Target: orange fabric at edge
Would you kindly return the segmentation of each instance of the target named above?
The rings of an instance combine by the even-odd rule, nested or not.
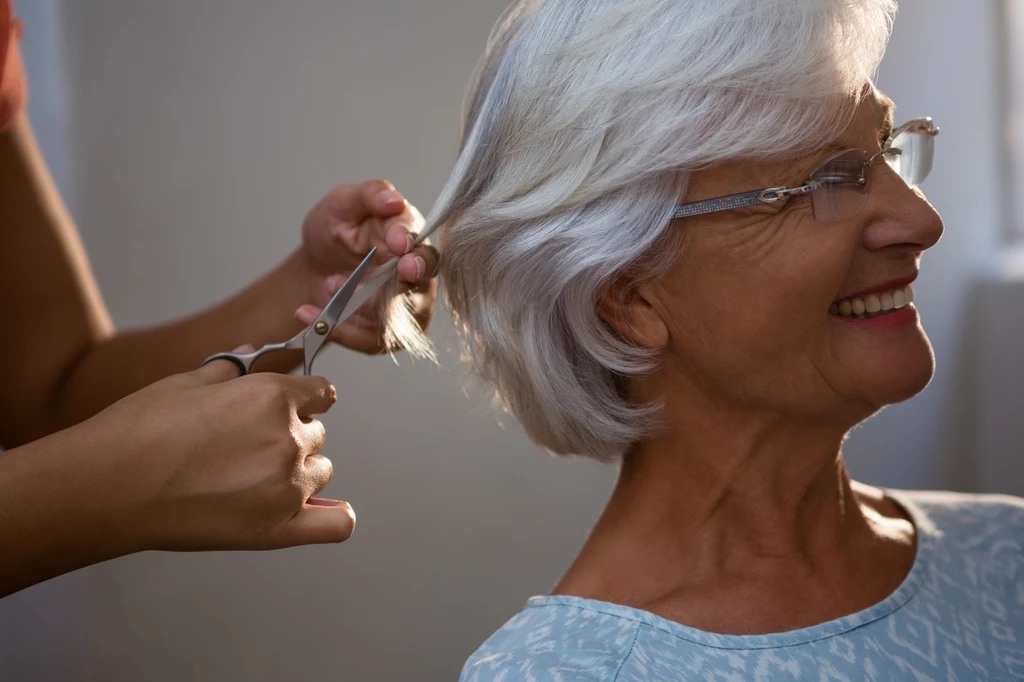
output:
[[[13,15],[11,0],[0,0],[0,131],[4,130],[14,119],[24,106],[27,96],[27,89],[22,61],[18,47],[18,41],[21,35],[21,23]]]

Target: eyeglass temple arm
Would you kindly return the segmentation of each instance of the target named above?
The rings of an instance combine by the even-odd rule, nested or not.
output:
[[[805,194],[819,188],[822,183],[818,182],[811,182],[796,188],[776,187],[764,189],[678,205],[673,215],[673,219],[677,219],[742,208],[763,204],[773,204],[796,195]]]

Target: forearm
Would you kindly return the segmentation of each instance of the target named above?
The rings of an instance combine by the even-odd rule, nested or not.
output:
[[[244,344],[285,340],[299,328],[292,312],[305,301],[294,273],[299,261],[293,256],[266,277],[232,299],[198,316],[156,328],[116,335],[77,232],[39,152],[29,122],[22,117],[0,140],[0,318],[3,322],[0,337],[0,446],[17,446],[82,421],[118,399],[164,376],[194,368],[205,356]],[[297,363],[296,357],[277,353],[273,365],[260,368],[287,371]]]
[[[117,497],[108,493],[102,480],[106,472],[96,464],[98,444],[91,443],[88,429],[66,431],[0,454],[0,550],[5,558],[0,564],[0,597],[68,572],[142,549],[142,544],[133,536],[116,507]]]
[[[193,317],[155,328],[123,332],[90,346],[69,369],[63,382],[55,389],[45,429],[51,431],[83,421],[123,397],[166,376],[195,369],[203,359],[217,352],[228,351],[243,344],[259,345],[287,340],[302,328],[294,318],[294,310],[305,301],[305,294],[295,273],[297,256],[293,256],[263,278],[239,294],[209,310]],[[301,361],[299,353],[273,353],[257,366],[257,370],[289,371]]]

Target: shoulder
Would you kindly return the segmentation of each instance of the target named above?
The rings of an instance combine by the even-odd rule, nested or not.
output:
[[[971,494],[930,491],[888,491],[893,499],[908,509],[917,525],[948,542],[965,549],[1008,550],[1024,551],[1024,499],[1008,495],[988,494]]]
[[[509,621],[483,644],[464,666],[459,682],[551,682],[569,679],[581,682],[613,682],[629,655],[641,624],[605,610],[587,608],[558,597],[533,598],[527,607]]]

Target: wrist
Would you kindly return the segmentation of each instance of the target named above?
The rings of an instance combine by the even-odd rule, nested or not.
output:
[[[0,596],[12,593],[31,585],[83,567],[146,549],[146,538],[117,492],[111,490],[110,467],[104,465],[104,444],[76,426],[0,455],[0,535],[7,555],[16,559],[0,566]],[[123,475],[112,480],[124,480]]]
[[[119,429],[117,423],[100,413],[84,422],[54,434],[48,469],[39,473],[57,483],[52,488],[52,495],[76,522],[69,529],[74,536],[73,543],[92,547],[98,561],[152,549],[152,536],[147,524],[143,523],[146,493],[145,481],[133,471],[145,468],[146,448],[140,447],[128,429]]]

